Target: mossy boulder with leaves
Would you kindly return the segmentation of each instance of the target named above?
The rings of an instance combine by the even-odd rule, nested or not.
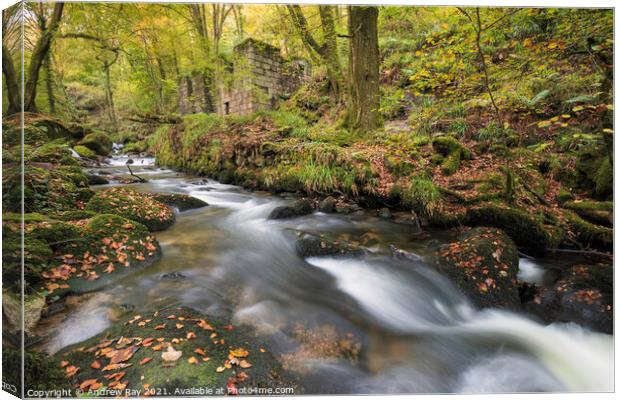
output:
[[[470,151],[461,145],[459,141],[455,138],[450,136],[440,136],[433,139],[432,146],[435,152],[444,157],[441,161],[441,166],[442,172],[446,175],[452,175],[458,170],[463,159],[469,159],[473,156]]]
[[[87,219],[83,219],[66,222],[51,220],[43,221],[29,226],[26,232],[27,237],[47,243],[54,254],[40,274],[43,279],[41,287],[49,295],[61,296],[70,293],[84,293],[98,290],[114,282],[133,271],[150,265],[160,257],[161,251],[157,242],[144,225],[116,215],[103,214]]]
[[[153,395],[183,396],[191,393],[176,391],[211,387],[213,394],[243,394],[243,388],[274,387],[284,385],[281,366],[270,353],[265,345],[244,327],[232,326],[227,322],[213,319],[187,308],[169,308],[156,311],[136,311],[134,315],[117,323],[102,333],[81,343],[63,349],[56,354],[55,359],[59,370],[64,372],[74,385],[86,393],[103,389],[123,391],[127,389],[146,391],[153,389]]]
[[[562,207],[573,211],[581,217],[593,223],[609,227],[613,227],[613,202],[609,201],[604,201],[600,202],[596,201],[567,201],[562,206]]]
[[[87,134],[79,143],[81,145],[91,150],[97,154],[103,156],[107,156],[111,152],[112,148],[112,142],[110,138],[106,134],[102,132],[96,131]]]
[[[74,393],[69,380],[63,372],[59,370],[57,361],[53,358],[45,354],[29,350],[25,351],[22,358],[22,350],[11,348],[4,344],[2,351],[3,381],[16,385],[17,393],[9,392],[17,397],[21,396],[21,387],[22,371],[24,372],[25,394],[30,390],[40,391],[59,390],[63,390],[67,393]]]
[[[298,254],[302,257],[333,256],[344,255],[348,256],[355,255],[359,255],[363,254],[362,249],[358,246],[343,240],[336,239],[322,235],[318,235],[300,232],[296,244]]]
[[[480,307],[499,307],[516,308],[520,303],[517,282],[518,265],[519,261],[517,248],[513,241],[502,231],[495,228],[480,227],[467,230],[459,236],[457,241],[443,246],[439,250],[436,255],[435,262],[439,271],[447,275],[464,293],[475,304]]]
[[[88,187],[88,180],[79,167],[60,166],[54,165],[45,168],[32,165],[26,165],[23,172],[24,185],[23,190],[25,212],[55,211],[76,209],[90,198],[93,193]],[[3,169],[3,212],[17,212],[21,211],[22,186],[21,181],[22,175],[20,166],[16,166]]]
[[[93,159],[97,158],[97,153],[96,153],[88,147],[87,147],[83,145],[77,145],[73,148],[78,155],[84,158]]]
[[[592,329],[609,334],[613,334],[613,267],[608,264],[602,263],[594,265],[575,265],[562,273],[559,280],[550,288],[537,288],[532,300],[526,304],[526,308],[533,312],[546,322],[574,322]]]
[[[170,207],[152,198],[150,194],[141,193],[133,190],[118,187],[97,192],[86,205],[86,209],[92,211],[100,213],[115,214],[144,224],[150,231],[157,231],[166,229],[172,225],[175,221],[175,216]]]

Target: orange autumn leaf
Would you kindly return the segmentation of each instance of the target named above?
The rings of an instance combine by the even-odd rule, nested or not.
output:
[[[188,361],[191,364],[198,364],[198,360],[194,357],[193,356],[189,358]]]
[[[191,332],[188,332],[186,336],[186,338],[189,339],[187,340],[192,339],[196,337],[195,333]]]
[[[239,364],[240,367],[243,368],[249,368],[253,365],[246,360],[241,360]]]
[[[145,357],[147,358],[143,358],[139,363],[139,365],[144,365],[151,361],[153,359],[150,357]]]
[[[66,367],[69,363],[69,362],[64,360],[60,362],[60,367],[62,368]]]
[[[164,329],[166,328],[166,324],[164,323],[165,324],[161,324],[154,327],[155,330],[159,330]]]
[[[101,365],[99,361],[95,360],[90,366],[92,367],[90,368],[96,369],[100,369]]]
[[[202,356],[206,356],[206,354],[204,350],[200,348],[196,348],[194,351],[194,353],[195,353]]]

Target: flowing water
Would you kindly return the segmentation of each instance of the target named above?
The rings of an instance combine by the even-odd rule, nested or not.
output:
[[[177,222],[168,230],[156,233],[164,254],[160,261],[145,269],[136,272],[111,288],[85,298],[65,320],[50,331],[46,349],[53,352],[97,334],[110,325],[111,311],[120,304],[135,307],[136,312],[172,305],[187,305],[207,314],[231,319],[235,324],[250,324],[301,381],[306,393],[369,393],[613,391],[613,338],[570,324],[541,325],[528,315],[498,310],[476,310],[445,278],[420,261],[400,261],[390,256],[389,244],[423,256],[435,246],[450,239],[449,232],[417,233],[412,226],[379,219],[370,215],[338,215],[318,213],[292,220],[272,221],[265,219],[272,209],[291,200],[153,167],[153,159],[135,159],[131,168],[150,182],[133,186],[136,190],[185,193],[209,202],[209,206],[177,214]],[[302,258],[296,253],[295,240],[299,231],[334,235],[366,246],[368,255],[344,258]],[[520,279],[542,284],[563,261],[521,259]],[[101,167],[98,172],[125,173],[126,158],[114,157],[110,165]],[[164,279],[171,271],[182,274],[174,279]]]

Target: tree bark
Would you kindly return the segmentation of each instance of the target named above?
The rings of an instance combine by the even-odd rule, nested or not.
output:
[[[319,13],[320,13],[322,29],[324,34],[323,57],[326,62],[328,70],[328,74],[332,93],[336,101],[339,101],[341,96],[341,86],[342,77],[340,63],[338,56],[337,37],[334,18],[334,6],[319,6]]]
[[[43,67],[45,71],[46,85],[46,92],[47,90],[49,109],[50,113],[55,113],[55,100],[53,86],[53,74],[51,62],[51,54],[48,52],[44,60]]]
[[[18,76],[11,56],[7,48],[3,43],[2,48],[2,68],[5,78],[5,83],[7,88],[8,104],[7,114],[9,115],[20,112],[21,106],[21,93]]]
[[[349,6],[349,30],[350,42],[349,65],[349,91],[348,124],[350,129],[363,133],[377,128],[380,124],[379,111],[379,56],[377,19],[379,10],[375,7],[357,6]]]
[[[39,76],[39,72],[45,58],[50,49],[54,34],[58,29],[64,6],[62,2],[55,3],[53,14],[48,28],[42,33],[33,50],[28,69],[28,76],[25,87],[24,111],[36,111],[35,101],[36,95],[36,90]]]

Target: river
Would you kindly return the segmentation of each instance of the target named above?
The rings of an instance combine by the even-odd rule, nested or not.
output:
[[[286,361],[299,378],[306,393],[451,393],[569,391],[613,391],[613,336],[589,331],[575,324],[541,325],[530,315],[491,309],[477,311],[451,282],[421,262],[395,260],[389,253],[389,244],[423,256],[437,243],[451,239],[448,231],[415,232],[414,227],[366,214],[359,215],[315,214],[297,219],[273,221],[265,219],[272,209],[291,200],[154,167],[152,159],[135,159],[132,169],[150,182],[131,186],[142,191],[186,193],[210,203],[209,207],[178,213],[176,222],[170,229],[156,234],[164,256],[151,267],[137,271],[112,287],[89,296],[61,323],[50,330],[45,348],[52,352],[100,333],[110,325],[111,308],[128,304],[138,312],[171,305],[187,305],[207,314],[231,319],[234,324],[250,324],[268,343],[272,352]],[[299,231],[334,235],[360,244],[368,250],[368,255],[348,258],[302,258],[296,253],[295,240]],[[570,259],[536,260],[521,259],[520,279],[540,283],[557,265],[570,264]],[[125,173],[125,157],[117,156],[98,173]],[[172,272],[180,273],[172,279],[165,279]]]

